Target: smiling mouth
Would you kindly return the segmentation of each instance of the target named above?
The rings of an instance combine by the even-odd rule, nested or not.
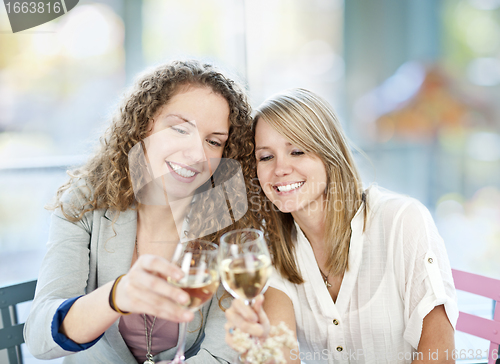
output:
[[[195,176],[195,175],[200,172],[194,170],[183,167],[175,163],[166,161],[168,162],[165,162],[170,166],[174,173],[178,174],[179,176],[187,178]]]
[[[275,186],[273,186],[274,189],[279,192],[287,192],[298,189],[299,188],[306,182],[303,181],[301,182],[293,183],[285,185]]]

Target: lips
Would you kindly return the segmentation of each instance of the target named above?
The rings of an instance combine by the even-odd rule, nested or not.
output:
[[[173,173],[174,173],[181,177],[190,179],[191,178],[200,173],[200,172],[188,166],[168,161],[166,161],[167,165],[169,166]]]
[[[272,186],[278,193],[284,193],[294,191],[300,188],[304,185],[305,181],[299,181],[301,182],[284,183],[280,183]]]

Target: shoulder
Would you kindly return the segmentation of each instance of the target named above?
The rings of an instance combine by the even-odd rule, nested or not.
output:
[[[399,260],[409,266],[413,265],[416,259],[424,258],[430,251],[440,255],[443,259],[447,260],[446,253],[443,240],[428,209],[416,199],[390,192],[386,190],[379,191],[373,194],[377,199],[373,205],[373,209],[369,214],[369,219],[365,233],[371,243],[392,251],[395,259]]]
[[[422,224],[433,220],[428,209],[418,200],[409,196],[393,192],[375,185],[367,188],[367,199],[369,222],[380,224],[387,226],[404,223]]]
[[[99,217],[112,214],[108,209],[95,209],[92,203],[94,196],[94,191],[92,187],[85,178],[77,177],[73,177],[68,183],[60,188],[56,198],[57,202],[53,207],[53,216],[52,220],[53,230],[58,227],[66,228],[66,223],[76,224],[84,228],[90,232],[95,221],[100,221]],[[108,219],[112,220],[113,215]]]
[[[63,210],[68,215],[75,217],[85,210],[91,208],[91,202],[94,196],[93,189],[86,179],[82,177],[72,177],[72,179],[65,185],[60,188],[58,192],[58,207]]]
[[[84,203],[89,201],[93,199],[93,189],[90,184],[85,178],[81,177],[73,177],[68,183],[65,188],[61,197],[61,201],[67,202],[74,202],[79,201],[80,203]]]
[[[290,297],[291,293],[291,288],[295,285],[289,281],[273,266],[272,268],[272,272],[268,282],[269,287],[271,287],[276,289],[284,293],[288,296]]]

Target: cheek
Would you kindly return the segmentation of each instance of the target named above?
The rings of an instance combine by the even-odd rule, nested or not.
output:
[[[260,183],[263,188],[268,181],[268,179],[266,173],[265,168],[258,164],[257,167],[257,176]]]
[[[265,168],[257,168],[257,176],[259,180],[260,185],[265,195],[272,201],[274,200],[273,193],[273,188],[271,184],[267,173],[266,172]]]
[[[271,203],[276,204],[276,196],[274,195],[272,187],[270,185],[266,185],[262,187],[262,190],[264,194],[271,202]]]
[[[177,141],[172,140],[168,141],[158,138],[156,139],[152,139],[150,143],[146,147],[149,155],[164,159],[169,156],[174,154],[182,149],[182,144]]]
[[[228,146],[227,141],[223,143],[221,147],[216,147],[212,146],[205,141],[201,143],[203,150],[207,159],[212,158],[214,158],[221,159],[224,153],[228,148]]]

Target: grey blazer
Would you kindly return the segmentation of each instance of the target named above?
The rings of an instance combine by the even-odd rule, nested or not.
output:
[[[137,223],[137,214],[135,210],[129,210],[116,214],[109,210],[96,210],[86,213],[82,219],[75,223],[68,221],[59,209],[52,214],[50,231],[46,254],[40,271],[35,295],[30,314],[25,324],[24,335],[28,349],[38,359],[50,359],[65,356],[64,364],[81,363],[118,363],[137,364],[136,360],[129,350],[118,330],[118,320],[105,332],[103,337],[91,348],[75,353],[63,350],[52,338],[51,323],[57,308],[67,299],[88,293],[128,272],[130,267],[135,243]],[[224,329],[225,317],[223,311],[219,308],[218,300],[225,290],[221,286],[210,302],[202,308],[202,318],[199,312],[195,315],[195,319],[187,325],[186,356],[194,355],[186,361],[189,363],[227,363],[234,360],[236,353],[225,344],[225,333]],[[82,192],[77,190],[63,195],[63,201],[78,200],[83,203]],[[176,347],[156,355],[155,360],[165,360],[174,358]],[[111,222],[116,218],[114,226]]]

